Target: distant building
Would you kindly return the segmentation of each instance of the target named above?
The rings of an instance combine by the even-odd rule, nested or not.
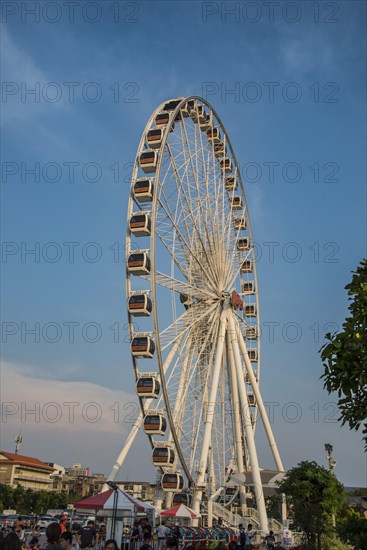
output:
[[[105,483],[105,478],[104,474],[97,473],[91,474],[89,467],[85,467],[80,464],[74,464],[68,469],[54,463],[48,463],[54,468],[54,472],[52,475],[53,491],[76,495],[84,497],[100,493]]]
[[[53,491],[51,475],[54,471],[52,467],[38,459],[28,456],[0,451],[0,483],[6,484],[15,487],[19,485],[27,489]]]
[[[116,481],[115,483],[123,490],[134,497],[140,499],[144,501],[154,501],[154,494],[156,485],[148,482],[142,481],[143,482],[137,481]]]

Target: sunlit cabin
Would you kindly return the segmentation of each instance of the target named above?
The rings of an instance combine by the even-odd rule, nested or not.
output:
[[[171,446],[158,446],[153,448],[152,456],[153,466],[160,467],[169,466],[173,464],[175,460],[175,452]]]
[[[163,109],[166,111],[174,111],[179,104],[182,100],[184,98],[179,98],[177,99],[171,100],[164,105]],[[181,115],[180,118],[181,120]],[[180,113],[179,114],[180,116]]]
[[[129,272],[135,275],[146,275],[150,274],[151,268],[151,264],[149,256],[147,251],[135,251],[130,254],[128,258],[127,264]]]
[[[238,239],[237,244],[237,250],[242,251],[249,251],[250,249],[250,242],[248,237],[242,237]]]
[[[146,173],[151,173],[156,171],[157,162],[158,160],[158,156],[156,151],[152,149],[147,149],[140,154],[139,160],[139,164],[142,170]]]
[[[227,191],[237,190],[238,188],[238,186],[236,178],[234,175],[232,175],[225,178],[225,187]]]
[[[137,335],[132,338],[131,344],[131,352],[134,357],[141,358],[152,358],[154,354],[155,350],[155,343],[149,335]]]
[[[247,350],[249,358],[251,362],[257,362],[258,358],[258,350],[255,348],[248,348]]]
[[[221,170],[223,170],[225,172],[232,172],[232,159],[228,158],[229,157],[226,157],[219,159],[219,163]]]
[[[149,214],[141,212],[137,212],[132,215],[129,222],[129,227],[131,232],[136,236],[149,236],[151,233],[151,222]]]
[[[180,302],[184,305],[185,309],[187,309],[192,306],[192,299],[186,295],[182,293],[180,293]]]
[[[255,290],[255,282],[253,281],[245,281],[244,283],[243,281],[242,291],[243,293],[250,294],[254,294]]]
[[[148,131],[146,136],[146,140],[147,146],[153,149],[155,149],[159,148],[162,142],[163,136],[163,129],[160,127],[155,127]]]
[[[191,109],[193,109],[195,104],[195,100],[190,100],[184,104],[180,111],[183,118],[187,118],[191,115],[190,114]]]
[[[205,110],[205,106],[203,105],[198,105],[197,108],[197,116],[199,124],[205,124],[205,123],[207,119],[207,114]]]
[[[133,189],[134,198],[140,202],[152,202],[153,198],[154,189],[153,178],[139,178],[135,183]]]
[[[258,339],[257,328],[255,327],[247,327],[245,333],[246,339],[249,340],[256,340]]]
[[[245,316],[248,317],[256,317],[257,314],[256,309],[256,304],[246,304],[244,310]]]
[[[201,122],[199,117],[199,127],[201,131],[207,131],[212,125],[212,113],[210,110],[210,112],[206,114],[204,122]]]
[[[188,494],[186,493],[176,493],[178,494],[174,494],[172,504],[172,506],[176,506],[182,504],[183,504],[187,506],[189,505],[189,501]]]
[[[159,396],[160,390],[160,383],[156,377],[146,374],[141,374],[138,379],[136,384],[137,394],[139,397],[146,398],[155,398]]]
[[[234,229],[237,230],[242,230],[246,229],[247,225],[246,218],[243,216],[234,219]]]
[[[226,147],[223,142],[219,142],[219,143],[214,144],[214,155],[218,158],[220,158],[226,155],[227,151]]]
[[[149,316],[152,311],[152,303],[150,297],[145,293],[135,293],[130,296],[128,303],[128,310],[131,315],[136,316]]]
[[[155,126],[160,126],[158,127],[165,126],[169,123],[170,119],[170,113],[166,111],[163,111],[156,115],[155,120]],[[173,131],[174,127],[174,123],[173,123],[171,128],[170,131]]]
[[[167,427],[167,422],[165,418],[161,412],[156,412],[152,413],[149,413],[145,416],[144,421],[144,430],[146,434],[151,435],[164,435]]]
[[[181,492],[184,486],[184,481],[182,475],[178,473],[164,473],[161,479],[161,486],[164,491]]]
[[[248,259],[244,260],[241,266],[241,271],[243,272],[250,273],[253,271],[253,267],[252,260]]]
[[[221,142],[221,135],[220,131],[218,127],[212,127],[208,129],[206,133],[208,141],[212,143],[216,144]]]
[[[248,402],[250,406],[255,406],[256,404],[255,397],[253,393],[251,392],[249,392],[248,395]]]
[[[232,209],[235,210],[241,210],[242,208],[242,197],[240,196],[233,196],[231,200]]]

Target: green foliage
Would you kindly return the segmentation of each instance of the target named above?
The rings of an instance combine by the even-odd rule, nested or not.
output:
[[[320,377],[324,379],[324,386],[329,393],[338,392],[338,403],[341,413],[342,424],[348,423],[351,429],[357,430],[364,423],[363,433],[367,451],[367,319],[367,260],[364,259],[353,275],[351,283],[346,286],[351,303],[348,308],[351,315],[343,322],[343,331],[332,335],[328,333],[325,337],[327,342],[320,350],[324,368],[324,374]]]
[[[343,517],[338,523],[337,527],[338,533],[342,541],[353,545],[354,550],[365,550],[367,547],[367,519],[361,514],[349,507]]]
[[[66,508],[67,504],[82,497],[79,495],[70,495],[68,496],[64,493],[60,493],[44,491],[33,491],[29,489],[25,489],[19,485],[15,488],[13,488],[8,485],[0,484],[0,510],[9,509],[15,509],[20,514],[27,514],[31,513],[38,514],[46,513],[47,509],[56,508]]]
[[[287,472],[285,479],[280,483],[277,492],[285,494],[293,520],[293,524],[296,530],[302,530],[306,535],[309,548],[314,548],[316,544],[321,548],[321,536],[333,534],[333,519],[343,508],[345,501],[344,486],[336,479],[335,475],[315,462],[303,461]]]

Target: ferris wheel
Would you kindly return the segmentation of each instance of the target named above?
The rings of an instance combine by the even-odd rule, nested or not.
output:
[[[126,288],[131,354],[141,412],[132,429],[109,477],[114,479],[140,428],[146,433],[152,448],[152,461],[161,473],[161,487],[168,507],[174,495],[189,487],[193,507],[198,513],[202,502],[220,498],[233,477],[244,472],[258,490],[262,483],[254,436],[257,418],[261,416],[278,472],[283,469],[259,388],[260,376],[260,330],[259,299],[253,239],[245,194],[238,165],[226,131],[217,113],[206,100],[195,96],[166,101],[160,105],[150,117],[140,140],[133,171],[128,209],[126,244]],[[267,530],[268,525],[262,489],[255,492],[261,528]],[[245,507],[246,491],[241,487],[241,501]]]

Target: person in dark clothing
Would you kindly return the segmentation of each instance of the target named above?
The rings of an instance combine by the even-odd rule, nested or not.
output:
[[[269,535],[266,536],[264,540],[267,549],[271,550],[275,549],[275,544],[276,540],[274,534],[275,533],[271,530],[270,529]]]
[[[58,543],[61,533],[61,529],[59,524],[55,522],[53,522],[46,528],[46,532],[47,542],[46,550],[62,550],[61,546]]]
[[[17,534],[15,533],[10,532],[4,539],[1,544],[0,547],[1,550],[21,550],[22,546],[22,543]]]
[[[89,520],[86,527],[83,528],[75,535],[78,543],[81,549],[81,550],[94,547],[98,540],[98,535],[94,526],[94,522],[91,520]]]

